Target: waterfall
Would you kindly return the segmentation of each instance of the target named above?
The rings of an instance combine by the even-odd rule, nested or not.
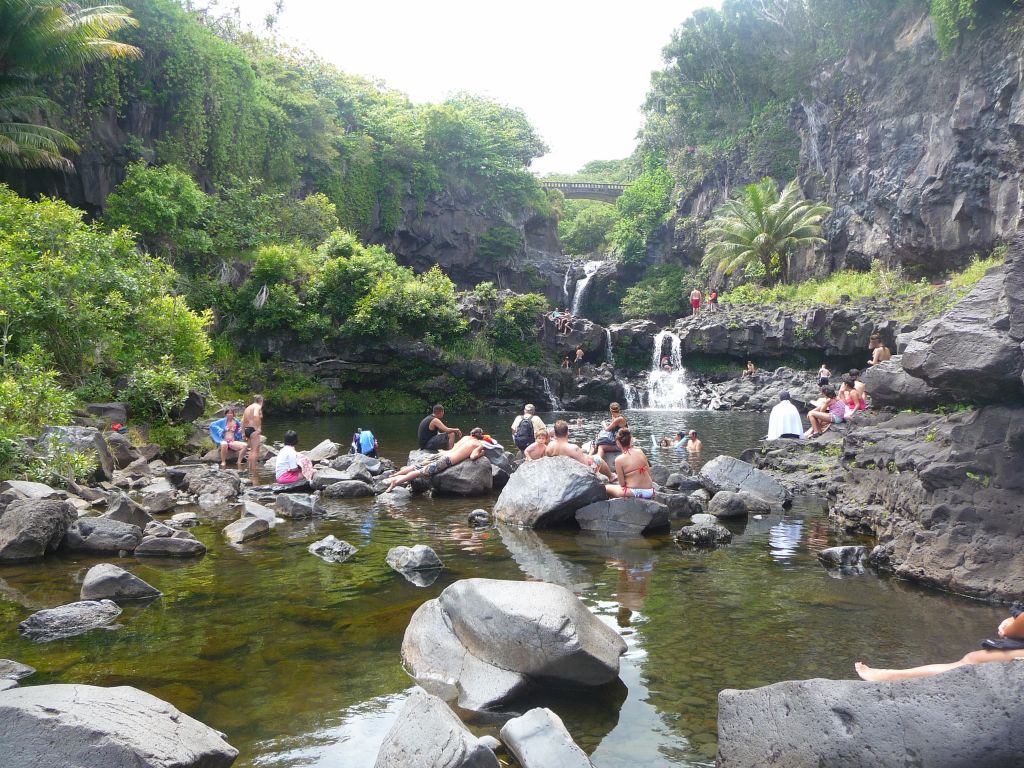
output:
[[[808,139],[809,150],[815,166],[819,174],[824,175],[824,169],[820,154],[819,143],[819,136],[822,123],[815,108],[818,104],[814,103],[809,106],[801,100],[801,106],[803,110],[807,121]]]
[[[563,411],[563,405],[554,392],[550,382],[546,377],[541,377],[542,379],[544,395],[548,398],[550,405],[552,411]]]
[[[606,347],[606,362],[614,369],[615,362],[612,345],[612,339],[610,329],[606,327],[605,329]]]
[[[624,395],[626,402],[626,407],[629,409],[638,409],[642,407],[642,397],[640,393],[632,383],[624,382],[623,385],[624,391]]]
[[[586,289],[589,283],[598,269],[604,262],[600,261],[587,261],[584,266],[584,277],[578,280],[576,284],[571,308],[571,312],[574,317],[579,317],[579,311],[583,301]]]
[[[563,284],[563,295],[565,304],[569,305],[570,301],[569,290],[569,282],[572,270],[572,262],[570,261],[565,273]]]
[[[682,367],[681,339],[670,330],[663,330],[655,336],[652,353],[651,369],[647,379],[647,408],[655,410],[681,410],[687,407],[688,386],[686,370]],[[671,365],[671,370],[665,370],[660,366],[666,339],[670,341],[669,361]]]

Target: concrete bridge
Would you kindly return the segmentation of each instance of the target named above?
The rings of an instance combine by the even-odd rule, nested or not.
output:
[[[625,184],[580,182],[541,181],[542,187],[546,189],[557,189],[563,192],[567,199],[588,199],[614,203],[617,199],[629,185]]]

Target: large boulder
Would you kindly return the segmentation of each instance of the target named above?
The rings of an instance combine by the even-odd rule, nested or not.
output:
[[[756,469],[751,465],[730,456],[720,455],[703,466],[699,476],[704,487],[713,495],[723,491],[743,491],[759,497],[772,504],[785,504],[791,499],[791,493],[778,482],[768,472]]]
[[[466,460],[435,475],[431,479],[431,485],[435,495],[469,497],[490,494],[493,488],[493,475],[492,464],[484,458],[474,460]]]
[[[617,498],[590,504],[578,510],[575,515],[576,520],[582,530],[592,531],[612,534],[636,536],[667,531],[670,527],[668,507],[656,501],[633,498]]]
[[[0,493],[13,499],[61,499],[66,498],[66,494],[45,484],[31,481],[17,480],[5,480],[0,485]]]
[[[113,460],[115,469],[124,469],[143,456],[134,446],[126,435],[116,432],[107,432],[105,436],[109,452]]]
[[[59,546],[71,524],[77,517],[74,507],[67,501],[55,499],[19,499],[10,503],[0,516],[0,562],[14,562],[38,559]]]
[[[144,529],[147,524],[153,520],[149,513],[141,506],[122,493],[115,493],[109,498],[107,511],[103,516],[108,519],[118,521]]]
[[[6,692],[0,698],[0,740],[4,745],[4,768],[46,768],[53,766],[77,768],[229,768],[238,754],[220,733],[184,714],[166,702],[140,690],[126,686],[107,688],[85,685],[56,684],[32,686]]]
[[[708,506],[708,513],[718,519],[739,519],[748,517],[748,507],[741,494],[730,491],[720,491],[713,496]]]
[[[888,360],[869,367],[862,372],[860,379],[864,384],[874,407],[910,408],[932,408],[942,399],[940,391],[934,388],[922,379],[912,376],[903,368],[901,355],[897,355]]]
[[[333,484],[341,481],[362,478],[354,478],[349,472],[327,468],[316,470],[311,481],[311,485],[314,490],[321,490]],[[368,472],[366,474],[367,479],[362,482],[370,482],[370,476]]]
[[[322,511],[318,496],[306,494],[278,494],[275,505],[281,517],[295,519],[309,518]]]
[[[442,569],[443,563],[432,548],[418,543],[412,547],[398,546],[390,549],[386,556],[386,562],[392,569],[401,572]]]
[[[407,699],[386,736],[377,756],[374,768],[499,768],[499,763],[493,752],[481,743],[463,724],[444,701],[416,687]]]
[[[593,768],[593,764],[582,749],[575,743],[559,717],[548,708],[534,708],[522,715],[507,721],[501,729],[501,739],[523,768],[548,768],[554,766],[561,768]]]
[[[86,412],[91,416],[97,419],[107,427],[116,424],[125,424],[128,420],[128,404],[121,402],[113,402],[109,403],[89,403],[84,406]]]
[[[620,635],[596,618],[570,590],[550,583],[470,579],[450,584],[435,600],[425,602],[414,614],[406,630],[401,651],[406,668],[422,687],[446,699],[457,699],[461,708],[482,710],[540,687],[579,688],[603,685],[617,678],[620,656],[627,648]]]
[[[265,521],[271,529],[277,524],[277,518],[274,511],[263,505],[250,500],[244,500],[243,517],[251,517],[260,519]]]
[[[932,677],[890,682],[872,683],[855,680],[823,680],[789,681],[745,691],[723,689],[718,695],[718,767],[723,768],[819,768],[866,768],[870,766],[908,766],[996,768],[1019,764],[1024,741],[1024,715],[1020,707],[1020,691],[1024,681],[1024,664],[1009,662],[966,666]]]
[[[594,471],[567,457],[551,457],[524,463],[511,477],[499,496],[494,508],[495,520],[530,527],[544,527],[575,524],[575,512],[586,505],[606,499],[605,483]]]
[[[46,426],[43,431],[39,441],[44,444],[49,443],[61,446],[72,451],[91,455],[95,457],[97,464],[97,473],[100,479],[108,481],[112,479],[115,468],[115,463],[107,444],[99,430],[94,427],[72,426]]]
[[[303,452],[310,460],[314,464],[332,459],[341,454],[341,446],[329,439],[325,439],[312,449]]]
[[[80,596],[82,601],[110,599],[115,601],[119,600],[147,599],[160,596],[162,593],[137,576],[113,564],[101,563],[89,569],[83,581]]]
[[[75,636],[110,624],[121,614],[121,610],[112,600],[84,600],[49,609],[45,609],[32,614],[18,625],[19,632],[26,637],[37,642],[48,642]]]
[[[139,526],[99,516],[98,518],[80,518],[71,524],[64,540],[65,547],[71,551],[86,552],[97,554],[125,552],[133,552],[141,541],[143,533]]]
[[[373,476],[381,474],[384,470],[384,463],[379,459],[366,456],[362,454],[345,454],[334,459],[330,464],[330,468],[343,471],[358,467],[364,469]],[[351,477],[343,479],[354,479]]]

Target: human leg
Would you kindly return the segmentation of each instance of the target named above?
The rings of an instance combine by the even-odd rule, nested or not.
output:
[[[245,458],[248,446],[247,443],[236,440],[228,444],[231,450],[235,451],[238,455],[237,462],[237,467],[240,469]],[[226,453],[222,454],[226,457]]]
[[[219,446],[220,460],[220,468],[226,468],[227,456],[229,449],[229,444],[226,442],[221,442]]]
[[[606,492],[609,498],[624,498],[627,494],[627,490],[616,484],[606,484],[605,487]]]
[[[880,669],[870,667],[862,662],[855,662],[855,670],[862,679],[870,681],[887,681],[928,677],[963,666],[985,663],[1011,661],[1017,659],[1024,659],[1024,648],[1015,650],[981,650],[969,652],[956,662],[931,664],[907,669]]]

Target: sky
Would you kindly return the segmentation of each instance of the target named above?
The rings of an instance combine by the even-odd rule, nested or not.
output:
[[[633,151],[642,121],[641,109],[653,70],[662,68],[661,52],[674,31],[695,8],[720,5],[719,0],[635,0],[629,2],[597,0],[520,0],[511,4],[482,0],[441,0],[431,3],[408,0],[366,0],[356,3],[339,0],[285,0],[277,34],[292,45],[309,48],[344,71],[383,80],[390,87],[405,92],[415,102],[437,102],[458,91],[468,91],[522,109],[550,149],[530,167],[538,174],[574,172],[589,160],[626,158]],[[259,27],[274,0],[235,0],[245,21]]]

